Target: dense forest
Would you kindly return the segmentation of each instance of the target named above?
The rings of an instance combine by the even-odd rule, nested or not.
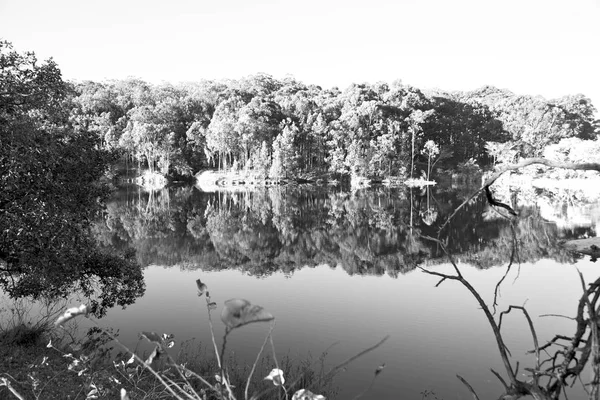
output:
[[[75,83],[69,108],[70,118],[77,126],[98,136],[104,148],[118,151],[126,160],[170,176],[188,176],[208,167],[249,172],[262,177],[297,177],[336,174],[375,177],[403,176],[429,160],[445,168],[454,168],[468,162],[484,167],[494,162],[510,162],[522,157],[541,156],[546,147],[567,138],[587,140],[595,139],[599,124],[594,119],[595,108],[584,95],[574,95],[548,101],[540,97],[516,95],[507,90],[487,86],[471,92],[423,91],[400,82],[351,85],[343,91],[305,84],[292,78],[278,80],[266,74],[258,74],[237,80],[215,81],[204,80],[195,83],[154,85],[135,79],[120,81]]]

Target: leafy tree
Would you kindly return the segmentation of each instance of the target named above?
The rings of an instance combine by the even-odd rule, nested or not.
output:
[[[109,162],[113,161],[110,154],[100,148],[100,139],[93,133],[75,127],[69,120],[70,88],[61,78],[60,71],[52,59],[40,64],[32,52],[21,54],[13,50],[9,42],[0,42],[0,187],[0,285],[12,297],[52,295],[64,295],[77,288],[90,297],[99,289],[102,296],[94,301],[99,311],[116,303],[123,305],[133,302],[144,290],[140,267],[128,257],[106,253],[97,246],[90,232],[90,223],[101,215],[102,201],[108,193],[106,186],[99,181]]]
[[[429,180],[431,171],[432,163],[432,158],[435,163],[435,158],[438,156],[439,152],[439,146],[432,140],[428,140],[423,147],[422,154],[425,154],[428,158],[427,176],[427,180]]]
[[[287,178],[295,174],[297,166],[297,154],[294,147],[294,140],[298,130],[296,126],[293,124],[286,124],[281,134],[279,134],[273,143],[272,163],[269,175],[273,178]]]
[[[209,125],[206,140],[206,145],[209,152],[217,155],[222,166],[226,167],[226,158],[231,158],[238,153],[240,146],[240,136],[236,128],[240,111],[245,104],[243,100],[240,96],[234,96],[224,101],[217,106],[212,119]]]

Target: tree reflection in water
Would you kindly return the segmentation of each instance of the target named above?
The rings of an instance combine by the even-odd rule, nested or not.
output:
[[[103,223],[96,226],[97,235],[105,244],[118,248],[133,247],[142,266],[153,264],[205,270],[240,269],[259,276],[279,270],[290,272],[303,267],[324,264],[343,267],[349,274],[381,275],[386,273],[392,276],[413,270],[421,263],[428,265],[445,262],[444,254],[436,243],[425,240],[421,236],[436,236],[445,219],[466,196],[457,191],[436,188],[426,191],[379,188],[354,192],[328,191],[317,188],[277,187],[253,191],[229,193],[203,193],[191,187],[179,187],[146,194],[135,189],[121,192],[108,206]],[[444,230],[447,249],[459,261],[486,268],[508,263],[515,239],[519,246],[518,261],[533,262],[543,258],[550,258],[563,263],[573,263],[577,256],[557,245],[561,240],[595,234],[592,227],[560,229],[555,224],[541,218],[538,208],[532,206],[519,208],[521,217],[513,223],[490,212],[484,198],[476,198],[460,210]]]

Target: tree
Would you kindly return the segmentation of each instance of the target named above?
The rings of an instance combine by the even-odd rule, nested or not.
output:
[[[107,187],[99,181],[112,158],[110,153],[100,149],[100,139],[94,134],[74,127],[69,120],[69,86],[62,81],[60,71],[52,60],[39,64],[33,53],[18,54],[8,42],[0,42],[0,188],[0,285],[12,297],[65,295],[76,288],[91,296],[99,286],[102,294],[95,304],[101,308],[110,306],[116,303],[124,305],[133,302],[135,297],[143,293],[143,282],[140,268],[131,258],[103,252],[96,244],[90,232],[90,224],[101,215],[102,203],[108,193]]]
[[[281,134],[279,134],[273,143],[272,163],[269,175],[273,178],[287,178],[296,172],[297,164],[297,154],[295,150],[294,143],[295,136],[298,131],[297,127],[293,124],[286,124]]]
[[[432,140],[428,140],[425,144],[421,153],[427,156],[428,158],[427,176],[427,180],[429,180],[431,171],[432,163],[432,158],[435,162],[435,159],[439,153],[439,146]]]
[[[222,166],[226,167],[226,157],[230,158],[239,151],[240,147],[239,135],[236,129],[240,111],[245,104],[240,96],[235,95],[220,103],[216,108],[212,119],[208,127],[206,138],[206,146],[211,155],[216,153]]]

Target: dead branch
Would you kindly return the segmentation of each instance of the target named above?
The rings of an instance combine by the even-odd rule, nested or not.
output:
[[[596,310],[589,298],[589,291],[586,287],[582,273],[578,271],[583,291],[583,298],[585,298],[589,317],[591,351],[592,359],[592,379],[590,383],[592,387],[590,395],[590,399],[598,400],[600,395],[599,389],[600,377],[600,347],[598,335],[598,327]]]
[[[464,378],[459,375],[456,375],[459,380],[466,386],[473,396],[474,400],[480,400],[478,396],[473,388]]]
[[[514,226],[511,222],[511,229],[513,236],[513,243],[511,255],[510,260],[505,273],[501,279],[497,283],[495,287],[493,304],[494,314],[496,313],[497,301],[500,286],[510,272],[517,250],[518,243]]]
[[[507,348],[504,342],[499,328],[494,319],[493,315],[483,299],[475,289],[462,275],[456,263],[445,247],[443,243],[439,240],[428,236],[424,236],[425,239],[431,240],[439,244],[444,252],[448,257],[457,275],[450,275],[421,268],[425,273],[443,278],[438,284],[442,282],[446,279],[453,280],[457,280],[468,289],[470,293],[474,296],[482,310],[483,310],[493,331],[499,351],[512,387],[519,387],[521,382],[517,380],[516,375],[510,363],[509,356],[507,352]]]
[[[536,332],[532,321],[529,314],[526,309],[522,306],[518,306],[510,305],[508,309],[500,313],[498,328],[501,329],[502,320],[503,316],[509,313],[514,309],[518,309],[522,311],[528,323],[534,343],[534,349],[536,356],[536,371],[540,369],[540,349]],[[537,383],[537,378],[533,378],[536,379],[536,385]]]

